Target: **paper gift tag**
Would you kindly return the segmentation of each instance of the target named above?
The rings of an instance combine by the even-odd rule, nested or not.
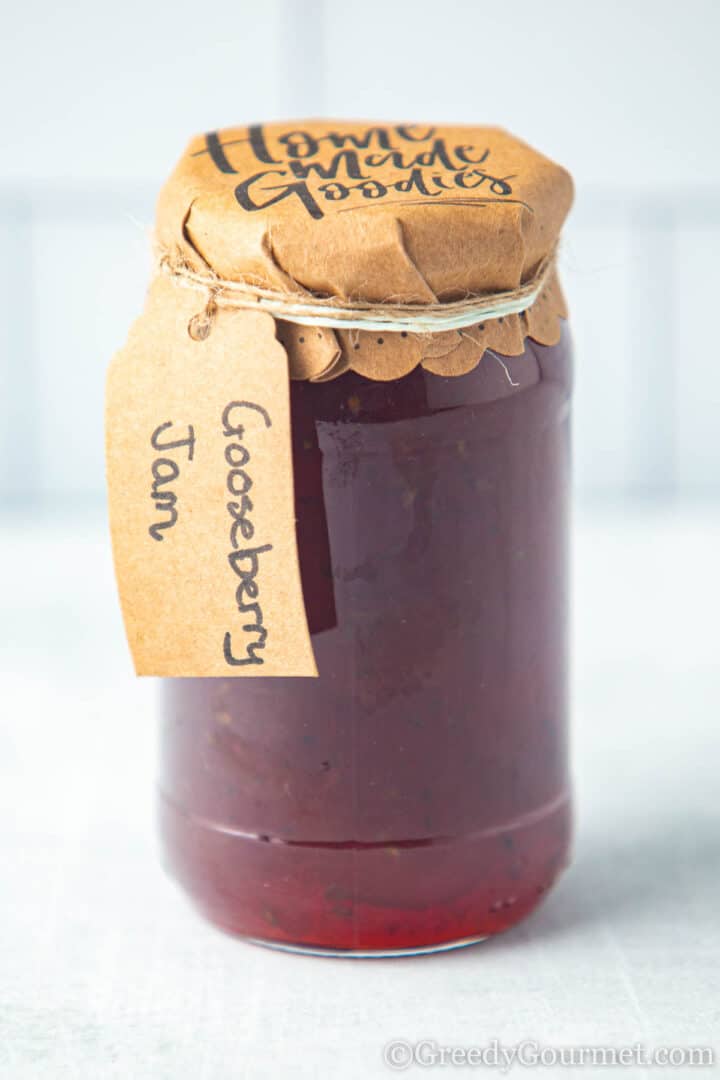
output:
[[[132,328],[127,345],[114,359],[107,379],[106,432],[110,522],[116,570],[127,636],[138,674],[169,676],[317,676],[308,630],[297,558],[290,431],[288,359],[276,337],[273,317],[261,313],[215,309],[209,321],[202,316],[203,296],[160,276],[151,286],[145,311]]]

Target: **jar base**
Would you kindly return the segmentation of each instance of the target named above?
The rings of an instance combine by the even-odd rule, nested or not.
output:
[[[490,935],[481,935],[432,945],[393,949],[362,950],[346,949],[337,949],[288,944],[267,939],[245,938],[247,943],[278,951],[294,954],[337,959],[382,959],[420,956],[457,950],[479,944],[489,939]]]
[[[309,955],[380,957],[424,954],[473,944],[511,928],[529,915],[543,899],[567,863],[571,816],[566,792],[539,810],[501,829],[459,837],[452,842],[401,847],[327,847],[274,842],[224,830],[186,812],[165,796],[159,802],[164,865],[206,919],[227,933],[253,943]]]

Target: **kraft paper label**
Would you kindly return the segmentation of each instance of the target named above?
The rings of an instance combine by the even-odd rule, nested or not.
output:
[[[114,358],[108,375],[106,418],[109,507],[114,559],[127,635],[137,674],[165,676],[317,676],[308,630],[297,558],[290,430],[288,357],[276,336],[274,319],[263,313],[216,310],[210,326],[197,317],[204,304],[197,294],[160,277],[151,286],[145,311],[132,328],[127,346]],[[187,330],[194,319],[195,337]]]

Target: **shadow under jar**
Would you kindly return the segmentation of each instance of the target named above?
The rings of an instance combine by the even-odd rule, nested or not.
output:
[[[532,911],[567,861],[570,826],[566,741],[567,508],[569,460],[570,344],[565,325],[558,345],[544,347],[526,338],[524,355],[504,358],[488,350],[474,371],[447,379],[418,368],[394,382],[377,382],[349,373],[327,383],[291,383],[297,533],[305,602],[320,678],[181,679],[165,680],[160,773],[160,813],[165,862],[201,910],[217,925],[249,939],[312,951],[385,954],[443,949],[505,930]]]

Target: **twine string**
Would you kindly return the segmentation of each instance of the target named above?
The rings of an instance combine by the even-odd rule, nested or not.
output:
[[[197,271],[183,257],[162,253],[158,259],[158,269],[180,285],[205,294],[207,298],[205,309],[191,320],[190,333],[202,341],[210,332],[219,307],[247,310],[262,310],[279,319],[304,326],[424,334],[460,330],[484,321],[521,313],[533,305],[542,291],[554,266],[556,253],[554,249],[539,265],[532,279],[512,290],[473,296],[445,303],[415,304],[395,302],[380,303],[296,295],[259,286],[250,282],[224,279],[210,271]]]

